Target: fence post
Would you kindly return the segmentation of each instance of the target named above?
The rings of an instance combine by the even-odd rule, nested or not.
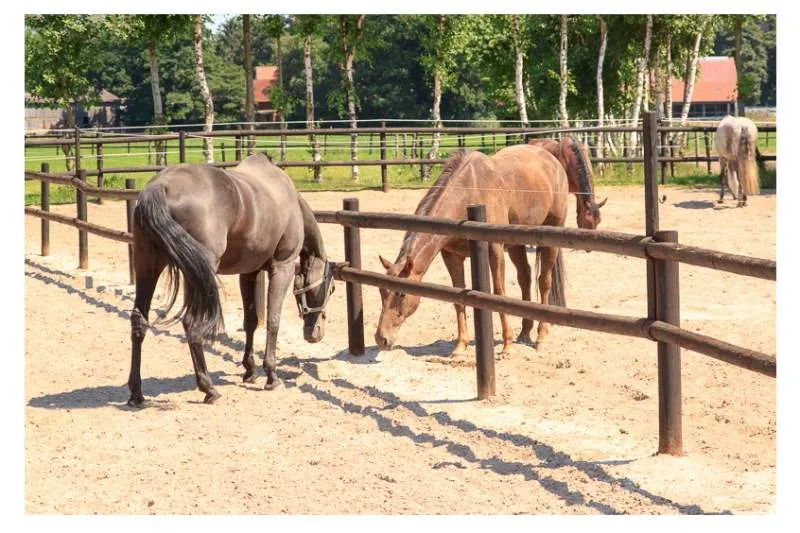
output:
[[[287,145],[287,135],[280,135],[280,161],[285,161],[286,157]],[[280,130],[287,130],[287,123],[282,120],[280,126]]]
[[[660,134],[660,143],[659,152],[661,156],[671,155],[668,148],[668,144],[667,133],[662,131]],[[664,160],[660,164],[660,172],[661,184],[665,184],[666,176],[666,168],[667,164]]]
[[[221,156],[222,163],[226,161],[226,157],[225,144],[226,143],[222,142],[220,144]]]
[[[241,137],[241,130],[238,130],[235,137],[235,157],[236,161],[241,161],[241,146],[242,142]]]
[[[178,131],[179,139],[179,163],[186,163],[186,156],[185,135],[184,131]]]
[[[643,133],[642,137],[644,161],[645,217],[645,235],[652,237],[659,228],[658,196],[657,179],[658,154],[657,143],[659,138],[656,113],[645,111],[643,119]],[[648,318],[652,320],[656,319],[656,302],[654,264],[652,259],[647,259],[647,270]]]
[[[707,174],[711,174],[712,172],[710,148],[710,141],[708,132],[704,131],[705,152],[707,160]]]
[[[682,441],[681,394],[681,354],[679,345],[662,342],[658,342],[658,381],[659,413],[659,445],[658,452],[679,456],[683,454]],[[657,320],[676,326],[680,325],[679,262],[655,259],[655,268],[657,291]],[[656,242],[678,243],[678,235],[676,231],[657,231],[653,237]]]
[[[494,346],[492,319],[492,312],[484,309],[473,308],[475,337],[478,399],[483,400],[495,395]],[[491,291],[489,268],[488,242],[469,240],[472,290],[488,293]],[[485,205],[469,205],[467,209],[468,220],[482,222],[486,222],[486,210]]]
[[[695,157],[698,158],[699,156],[699,135],[697,131],[695,131]],[[700,162],[695,160],[696,164],[696,168],[700,166]]]
[[[86,270],[88,267],[88,233],[84,230],[79,230],[79,268]],[[87,221],[87,207],[86,194],[81,189],[76,189],[77,218],[82,221]],[[86,183],[86,170],[79,170],[78,177],[82,182]]]
[[[388,175],[388,169],[386,164],[382,162],[381,167],[381,176],[382,190],[384,193],[389,192]],[[379,140],[380,148],[380,157],[381,161],[385,161],[387,156],[386,151],[386,131],[381,131]],[[381,125],[382,130],[385,130],[386,126],[386,122],[382,120]]]
[[[104,151],[102,143],[98,143],[96,153],[96,165],[98,173],[97,176],[97,187],[102,189],[104,182],[104,175],[103,171],[104,163],[103,153]],[[96,203],[99,205],[103,204],[103,200],[102,197],[97,197]]]
[[[74,159],[75,157],[74,166],[74,171],[76,176],[78,176],[81,168],[80,145],[80,130],[76,125],[75,130],[75,142]]]
[[[50,247],[49,230],[49,220],[42,218],[41,221],[41,256],[48,256]],[[49,192],[49,182],[45,180],[41,180],[41,207],[42,211],[49,212],[50,199]],[[41,163],[41,173],[49,173],[49,163]]]
[[[127,199],[126,202],[127,224],[127,230],[129,233],[133,233],[133,223],[134,211],[136,200],[134,199]],[[129,280],[130,284],[135,284],[135,273],[133,251],[133,244],[129,242],[128,247],[129,269]],[[126,178],[125,183],[125,189],[136,190],[136,182],[135,178]]]
[[[348,320],[348,344],[350,355],[362,355],[365,351],[362,293],[361,284],[357,283],[347,282],[346,287],[347,312]],[[344,236],[345,260],[353,269],[361,269],[360,228],[344,226]],[[348,198],[343,200],[343,209],[347,211],[359,211],[359,202],[357,198]]]

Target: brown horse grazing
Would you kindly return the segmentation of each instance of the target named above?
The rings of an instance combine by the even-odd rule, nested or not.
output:
[[[132,360],[128,385],[131,393],[128,405],[143,405],[140,371],[142,343],[148,326],[147,320],[153,294],[161,272],[167,267],[169,276],[168,311],[176,301],[181,273],[185,284],[183,305],[175,320],[182,319],[193,363],[198,388],[205,393],[205,403],[213,403],[220,395],[213,385],[207,369],[203,352],[203,339],[213,339],[223,328],[222,308],[215,274],[238,274],[244,311],[245,349],[243,361],[245,382],[255,381],[255,362],[252,354],[253,334],[257,324],[255,301],[256,275],[265,269],[269,277],[267,301],[267,339],[263,366],[267,377],[266,390],[280,385],[276,372],[276,345],[282,302],[294,275],[295,296],[304,319],[304,337],[309,342],[318,342],[324,335],[325,306],[332,289],[332,269],[327,260],[321,235],[312,211],[303,198],[298,195],[290,178],[264,155],[258,154],[249,157],[232,169],[224,170],[208,165],[181,164],[163,169],[142,189],[134,214],[133,244],[136,279],[135,303],[131,316]]]
[[[485,204],[488,223],[564,226],[567,212],[567,177],[558,160],[545,150],[531,145],[517,145],[502,149],[490,157],[478,152],[457,152],[448,160],[441,175],[420,202],[416,210],[417,215],[449,219],[464,219],[469,204]],[[419,281],[428,270],[437,253],[441,253],[454,287],[465,288],[464,261],[469,254],[467,241],[453,237],[423,233],[407,232],[395,264],[379,257],[388,274]],[[398,330],[403,323],[418,307],[421,297],[381,289],[382,309],[375,336],[379,349],[392,348]],[[558,248],[537,247],[537,261],[538,281],[542,304],[565,305],[563,281],[563,265]],[[531,301],[531,271],[526,252],[526,246],[507,246],[509,255],[516,268],[523,299]],[[505,295],[505,271],[504,244],[489,243],[489,254],[494,294]],[[455,304],[458,332],[452,354],[465,353],[468,341],[464,306]],[[500,314],[503,334],[503,353],[507,353],[512,343],[512,331],[504,314]],[[533,321],[524,318],[518,340],[529,343]],[[536,347],[547,336],[548,324],[539,321]]]
[[[587,148],[580,142],[570,136],[566,136],[559,141],[550,138],[534,139],[528,140],[528,144],[542,147],[556,157],[562,165],[567,174],[569,186],[569,192],[576,195],[576,204],[577,224],[579,228],[588,229],[596,229],[601,221],[600,209],[607,202],[607,198],[598,203],[595,202],[592,167],[590,161]]]
[[[757,140],[757,129],[755,125],[750,119],[743,117],[726,116],[720,123],[716,131],[715,142],[720,162],[720,196],[718,202],[722,203],[724,199],[725,184],[737,201],[737,207],[746,206],[747,195],[760,194],[759,171],[756,164]]]

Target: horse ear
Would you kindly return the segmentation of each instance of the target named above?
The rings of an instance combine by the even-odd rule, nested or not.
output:
[[[598,208],[602,208],[606,203],[608,199],[607,196],[606,198],[597,204]]]
[[[381,256],[379,254],[379,259],[381,263],[386,270],[389,270],[393,265],[393,264]]]
[[[406,263],[403,269],[404,272],[410,272],[413,268],[414,262],[411,256],[407,254],[406,259]]]

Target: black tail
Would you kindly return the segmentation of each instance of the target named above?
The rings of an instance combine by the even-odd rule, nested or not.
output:
[[[549,305],[553,305],[557,306],[566,307],[564,269],[562,257],[563,255],[559,248],[555,263],[552,269],[552,283],[549,298]],[[541,268],[540,260],[542,248],[537,246],[536,253],[535,267],[536,279],[539,277]]]
[[[169,212],[163,187],[156,186],[143,189],[140,195],[134,213],[135,224],[143,231],[145,237],[151,242],[153,253],[164,256],[167,262],[169,294],[165,312],[169,312],[176,300],[180,285],[179,271],[183,276],[186,286],[182,308],[172,321],[184,319],[191,328],[198,327],[204,337],[213,340],[224,328],[223,315],[215,272],[201,244],[173,219]]]

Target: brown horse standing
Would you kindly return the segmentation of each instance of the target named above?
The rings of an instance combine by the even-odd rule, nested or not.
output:
[[[468,204],[485,204],[488,223],[564,226],[567,212],[567,176],[559,161],[544,149],[529,145],[517,145],[502,149],[490,157],[478,152],[456,152],[448,161],[442,173],[417,207],[416,215],[450,219],[465,219]],[[437,254],[441,253],[454,287],[465,288],[464,259],[469,256],[468,241],[448,236],[407,232],[395,264],[379,257],[389,275],[416,280],[422,279]],[[420,297],[381,289],[382,309],[375,337],[378,348],[391,349],[398,330],[403,323],[419,306]],[[563,265],[558,248],[537,247],[537,264],[539,288],[543,304],[565,305],[563,281]],[[525,246],[509,246],[508,253],[516,268],[523,299],[531,301],[531,272]],[[489,254],[494,294],[505,295],[505,268],[504,247],[503,243],[489,243]],[[465,353],[468,342],[464,307],[456,303],[458,334],[452,354]],[[507,353],[512,343],[512,332],[505,314],[500,313],[504,344],[501,353]],[[533,321],[524,318],[518,340],[529,343]],[[538,326],[537,347],[547,335],[548,325],[540,321]]]
[[[255,303],[256,275],[265,269],[269,277],[267,300],[267,340],[263,366],[267,377],[265,389],[273,389],[280,383],[276,371],[276,344],[282,303],[293,277],[297,302],[304,320],[304,336],[307,342],[318,342],[324,335],[325,305],[332,290],[332,269],[327,260],[321,235],[311,208],[296,191],[290,178],[264,155],[257,154],[249,157],[232,169],[224,170],[208,165],[175,165],[162,170],[142,189],[134,214],[133,242],[136,279],[136,296],[131,318],[132,359],[128,385],[131,393],[128,405],[140,406],[144,403],[140,372],[142,343],[149,325],[147,321],[153,294],[161,273],[166,268],[170,279],[168,309],[175,303],[181,276],[185,283],[183,305],[180,312],[191,354],[198,388],[205,393],[205,403],[212,403],[220,396],[214,387],[208,372],[203,352],[203,339],[212,339],[224,326],[216,274],[238,274],[243,305],[246,340],[243,361],[245,382],[255,381],[255,362],[252,354],[253,336],[257,323]]]
[[[569,186],[569,192],[576,195],[576,206],[577,224],[579,228],[588,229],[596,229],[601,221],[600,209],[607,202],[607,198],[598,203],[595,202],[592,168],[586,147],[580,142],[569,136],[565,136],[559,141],[550,138],[530,139],[527,143],[544,148],[559,160],[567,174]]]

